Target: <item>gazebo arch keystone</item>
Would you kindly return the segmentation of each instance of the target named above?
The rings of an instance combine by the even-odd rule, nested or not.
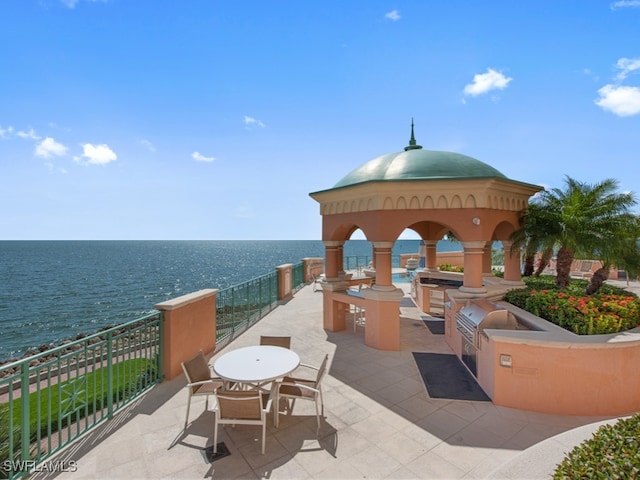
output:
[[[322,217],[322,239],[325,245],[324,328],[336,332],[345,328],[345,313],[349,304],[362,303],[366,311],[365,344],[384,351],[400,349],[399,328],[399,303],[404,293],[392,284],[391,250],[404,229],[414,230],[426,243],[426,270],[437,270],[435,243],[451,230],[464,249],[464,270],[463,285],[456,291],[446,291],[450,295],[474,298],[491,294],[488,283],[503,285],[502,289],[523,284],[520,275],[520,251],[513,251],[509,235],[518,228],[520,212],[525,209],[531,196],[544,188],[510,179],[491,166],[469,156],[451,152],[427,150],[416,143],[412,120],[409,144],[403,151],[380,156],[361,165],[349,173],[329,189],[310,193],[311,197],[319,203]],[[346,293],[348,285],[343,268],[343,245],[358,228],[373,245],[373,265],[375,269],[375,285],[361,290],[362,298],[354,298]],[[505,253],[504,279],[497,279],[491,275],[491,246],[493,241],[502,241]]]

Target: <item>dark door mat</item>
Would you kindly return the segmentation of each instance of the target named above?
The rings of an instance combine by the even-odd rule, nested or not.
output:
[[[427,319],[423,317],[423,321],[432,334],[437,335],[445,335],[445,324],[444,320],[439,320]]]
[[[477,383],[475,379],[456,356],[452,354],[445,354],[413,352],[413,355],[426,388],[431,398],[439,398],[459,400],[486,401],[491,401],[490,399]]]
[[[416,305],[414,301],[409,297],[404,297],[401,299],[400,306],[401,307],[407,307],[416,308]]]
[[[206,447],[203,451],[206,461],[212,463],[220,459],[230,455],[230,451],[224,442],[217,443],[217,451],[214,455],[213,450],[213,445]]]

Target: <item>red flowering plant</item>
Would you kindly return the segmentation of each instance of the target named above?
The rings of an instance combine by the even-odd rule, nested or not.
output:
[[[505,300],[518,306],[531,313],[549,321],[577,334],[583,335],[606,334],[628,330],[640,325],[640,300],[632,293],[618,289],[614,291],[607,289],[599,294],[587,296],[581,286],[561,291],[554,288],[542,289],[529,288],[524,290],[510,292],[505,296]]]

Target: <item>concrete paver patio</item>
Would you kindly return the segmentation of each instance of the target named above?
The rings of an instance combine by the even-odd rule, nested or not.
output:
[[[613,419],[548,415],[505,408],[486,402],[435,399],[429,397],[418,371],[412,352],[452,353],[441,336],[433,335],[425,325],[417,308],[402,307],[401,334],[402,351],[396,352],[377,351],[364,345],[362,328],[355,333],[348,325],[344,332],[326,332],[322,326],[322,293],[305,286],[290,301],[280,306],[241,335],[215,356],[239,347],[258,344],[260,335],[292,335],[292,349],[299,354],[303,363],[318,365],[325,354],[329,354],[329,371],[323,382],[324,414],[320,433],[317,437],[313,402],[297,402],[293,414],[281,416],[280,427],[275,429],[270,415],[265,455],[260,454],[260,428],[251,426],[221,427],[219,441],[225,442],[231,454],[212,463],[207,462],[202,450],[213,442],[213,413],[204,409],[204,398],[194,398],[188,427],[183,431],[187,395],[183,376],[158,385],[113,419],[89,433],[51,460],[76,460],[76,472],[36,473],[33,478],[105,479],[112,478],[246,478],[339,479],[362,478],[398,479],[485,478],[548,478],[556,465],[572,447],[590,435],[600,421]]]

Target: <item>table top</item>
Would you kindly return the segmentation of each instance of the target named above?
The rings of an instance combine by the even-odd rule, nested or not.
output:
[[[289,374],[300,365],[300,357],[293,350],[275,346],[250,346],[230,351],[219,357],[215,362],[213,367],[216,374],[229,381],[245,383],[268,382]]]

